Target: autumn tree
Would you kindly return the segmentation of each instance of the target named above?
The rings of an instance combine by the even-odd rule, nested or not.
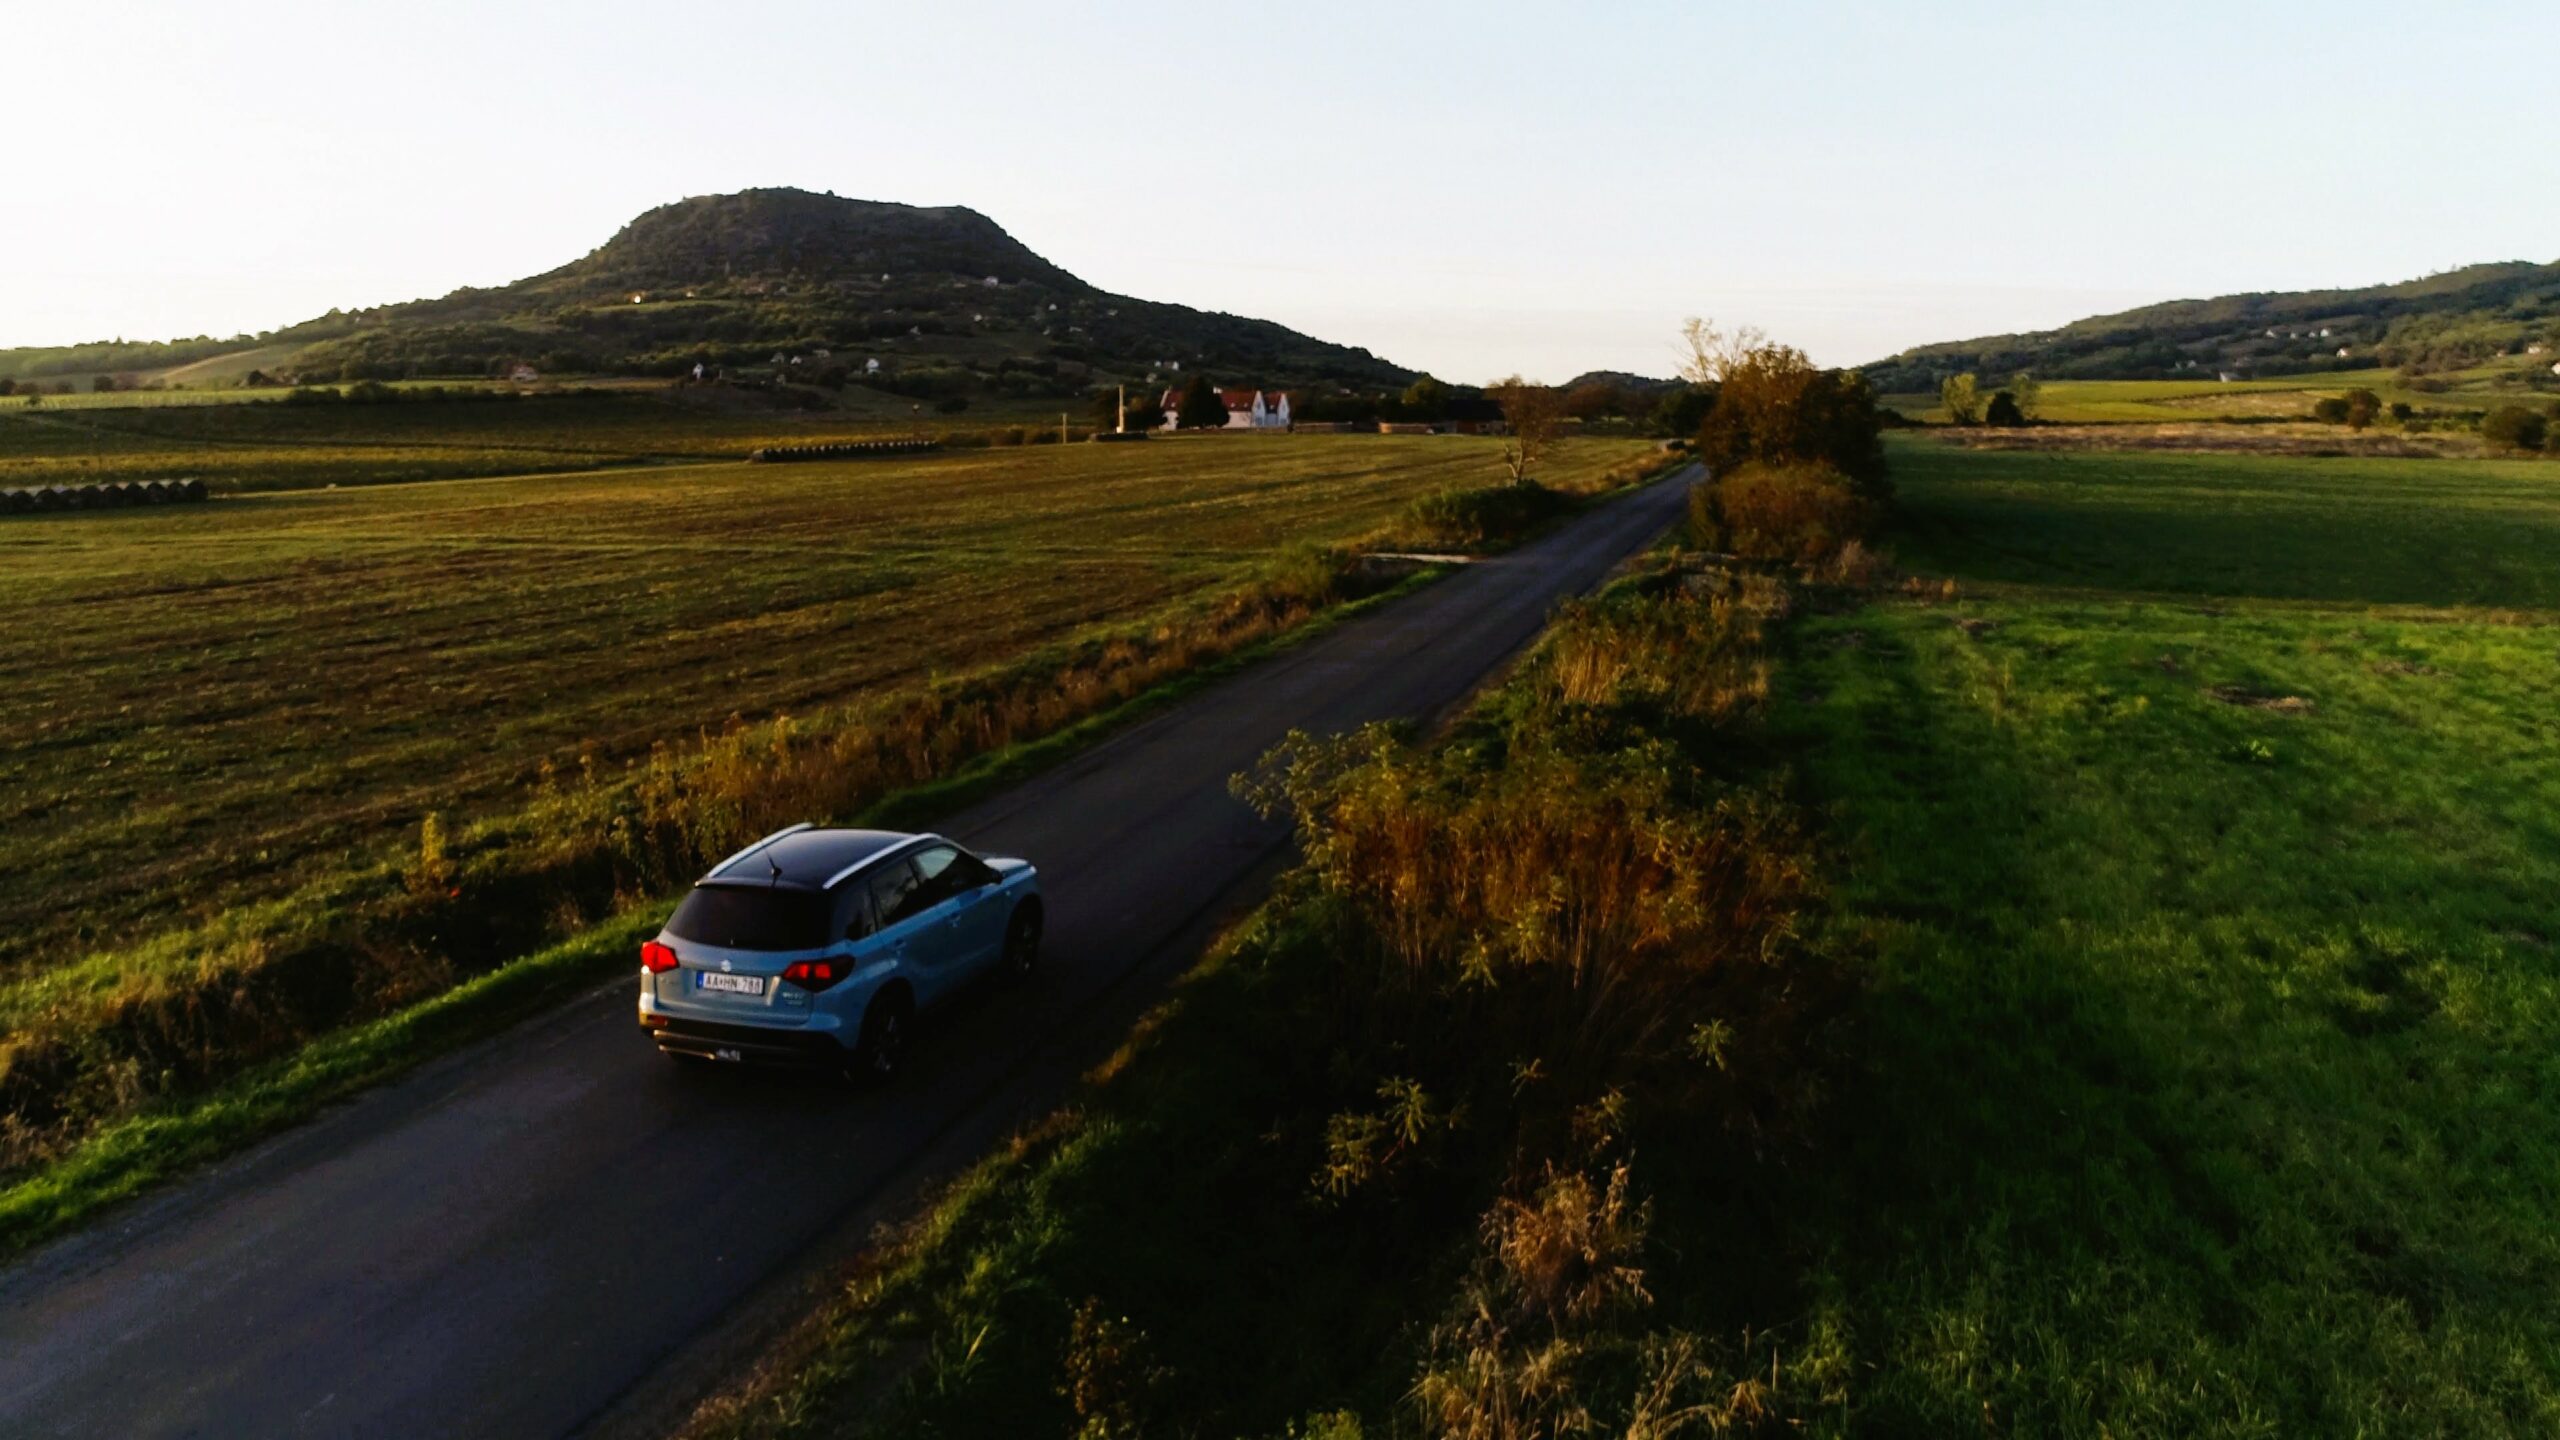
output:
[[[1950,376],[1942,382],[1940,395],[1942,404],[1952,424],[1963,426],[1978,425],[1981,420],[1981,403],[1976,376],[1969,372]]]
[[[1503,458],[1514,484],[1528,484],[1531,470],[1550,450],[1564,424],[1566,415],[1566,396],[1554,387],[1530,382],[1516,375],[1487,386],[1486,393],[1500,408],[1507,430]]]
[[[1194,375],[1185,385],[1179,397],[1176,409],[1176,426],[1187,429],[1224,427],[1229,415],[1222,397],[1204,376]]]
[[[2033,420],[2041,414],[2041,382],[2031,371],[2021,370],[2013,375],[2007,388],[2013,399],[2019,413],[2025,420]]]
[[[1696,435],[1699,458],[1718,476],[1750,463],[1777,465],[1816,463],[1830,466],[1854,484],[1863,498],[1880,499],[1890,493],[1881,441],[1882,420],[1867,381],[1857,373],[1819,369],[1798,349],[1773,343],[1755,329],[1725,333],[1696,320],[1683,332],[1690,353],[1681,368],[1693,385],[1712,388],[1714,398]]]
[[[1412,383],[1401,395],[1401,406],[1404,417],[1415,421],[1434,422],[1444,420],[1453,390],[1445,383],[1427,375]]]
[[[1564,408],[1571,416],[1588,422],[1612,414],[1623,413],[1626,407],[1622,394],[1617,386],[1605,382],[1593,381],[1577,385],[1564,393]]]

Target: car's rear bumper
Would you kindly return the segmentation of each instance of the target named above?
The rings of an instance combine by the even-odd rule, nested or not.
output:
[[[665,1052],[723,1061],[793,1066],[804,1068],[830,1068],[841,1065],[847,1053],[831,1031],[813,1031],[741,1025],[675,1016],[662,1013],[643,1016],[642,1027]]]

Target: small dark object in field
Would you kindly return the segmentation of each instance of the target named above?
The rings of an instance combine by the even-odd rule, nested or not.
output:
[[[180,486],[179,499],[191,502],[202,501],[208,499],[208,492],[204,481],[197,478],[189,478],[176,483]]]
[[[2376,663],[2374,668],[2378,673],[2390,675],[2427,676],[2438,673],[2434,667],[2419,662],[2402,660],[2389,660]]]
[[[2000,622],[1982,618],[1967,617],[1955,619],[1954,625],[1970,638],[1977,638],[2000,629]]]
[[[165,504],[176,498],[169,483],[161,480],[143,482],[143,498],[145,503],[154,505]]]
[[[2305,697],[2257,691],[2237,686],[2214,686],[2205,691],[2209,697],[2222,703],[2286,714],[2310,713],[2315,707],[2314,702]]]
[[[33,509],[34,503],[31,492],[19,489],[0,491],[0,513],[23,513]]]
[[[1850,630],[1831,637],[1831,643],[1842,648],[1862,649],[1866,646],[1868,638],[1863,630]]]
[[[2180,673],[2182,667],[2173,655],[2164,652],[2158,659],[2157,664],[2164,673],[2173,674]]]
[[[68,492],[61,487],[46,487],[32,492],[32,509],[40,511],[53,511],[68,508],[66,498]]]
[[[929,439],[902,439],[763,447],[750,452],[749,460],[758,463],[838,459],[912,454],[940,449],[941,441]]]

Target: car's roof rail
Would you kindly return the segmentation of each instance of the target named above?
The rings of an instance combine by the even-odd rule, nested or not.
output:
[[[733,865],[785,837],[814,828],[812,822],[800,822],[766,836],[723,860],[708,873],[716,877]]]
[[[831,891],[856,873],[878,863],[941,837],[927,833],[910,835],[840,869],[826,880],[821,888]]]

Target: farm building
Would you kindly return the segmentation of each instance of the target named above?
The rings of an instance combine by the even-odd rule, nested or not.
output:
[[[1288,429],[1290,425],[1290,398],[1285,392],[1243,388],[1222,388],[1218,393],[1228,412],[1226,429]],[[1166,425],[1171,426],[1180,407],[1181,393],[1178,389],[1166,389],[1159,402],[1166,416]]]
[[[1256,389],[1223,389],[1220,394],[1229,412],[1228,429],[1286,429],[1290,423],[1290,401],[1286,392],[1266,392]]]

